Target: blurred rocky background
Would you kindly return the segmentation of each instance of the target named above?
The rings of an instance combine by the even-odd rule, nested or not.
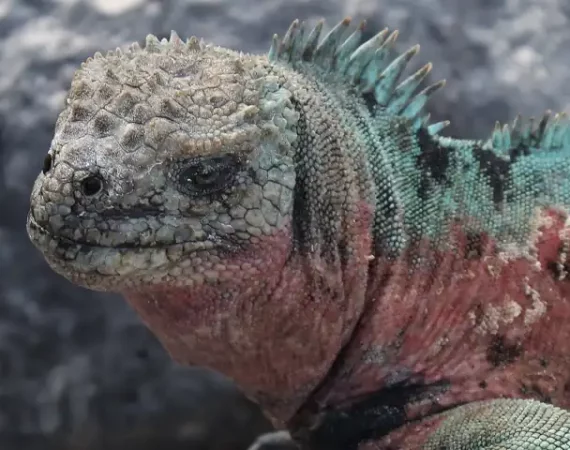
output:
[[[174,364],[125,303],[115,296],[98,294],[77,288],[52,273],[28,241],[24,226],[31,186],[49,146],[52,130],[74,70],[80,62],[98,50],[108,50],[136,40],[142,41],[149,31],[163,38],[174,28],[181,36],[196,35],[222,45],[246,51],[266,51],[273,32],[283,33],[293,18],[338,20],[346,15],[367,19],[370,34],[385,26],[401,29],[399,49],[420,42],[422,47],[417,66],[430,59],[434,64],[433,79],[446,78],[449,85],[430,102],[434,117],[453,121],[447,132],[468,137],[486,137],[496,120],[511,120],[516,114],[539,115],[547,108],[570,111],[570,2],[563,0],[266,0],[0,0],[0,449],[155,450],[193,449],[238,450],[246,448],[258,434],[270,428],[257,409],[242,397],[227,380],[200,369],[183,368]]]

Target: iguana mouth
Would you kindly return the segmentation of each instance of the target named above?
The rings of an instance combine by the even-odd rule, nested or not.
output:
[[[34,238],[34,242],[41,245],[40,240],[48,239],[51,242],[55,242],[57,246],[60,250],[69,250],[74,249],[80,252],[85,252],[94,251],[98,249],[119,250],[123,250],[131,252],[155,250],[183,249],[185,253],[203,250],[208,250],[213,248],[217,245],[214,240],[188,241],[165,244],[157,243],[148,245],[135,241],[126,242],[115,245],[107,245],[95,244],[82,239],[75,240],[62,236],[54,234],[39,224],[30,212],[27,219],[28,233]]]

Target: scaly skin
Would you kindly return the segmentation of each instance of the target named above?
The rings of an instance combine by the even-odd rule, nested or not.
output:
[[[75,283],[92,289],[121,292],[178,362],[211,367],[233,378],[248,396],[258,401],[277,427],[288,427],[300,444],[310,448],[452,449],[535,448],[570,449],[569,414],[561,409],[570,406],[569,370],[570,366],[570,286],[566,280],[570,191],[570,129],[561,117],[496,130],[488,141],[457,140],[438,135],[446,123],[430,124],[421,107],[443,81],[414,93],[431,68],[429,63],[396,86],[405,65],[419,51],[416,46],[393,59],[388,55],[398,33],[382,32],[360,46],[361,26],[345,38],[350,20],[342,21],[321,41],[321,22],[308,34],[296,20],[282,40],[276,37],[267,55],[246,55],[189,39],[185,44],[174,33],[169,42],[148,36],[146,46],[92,57],[77,70],[47,158],[32,192],[27,232],[53,269]],[[504,402],[503,397],[541,400]]]

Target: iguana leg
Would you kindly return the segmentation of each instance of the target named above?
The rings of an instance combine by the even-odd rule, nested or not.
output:
[[[501,399],[470,404],[458,407],[445,413],[436,432],[430,436],[422,448],[427,450],[570,450],[570,412],[548,404],[533,400],[511,399]]]

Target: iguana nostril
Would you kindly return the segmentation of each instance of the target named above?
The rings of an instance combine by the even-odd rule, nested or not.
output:
[[[103,186],[102,179],[97,176],[93,175],[89,176],[82,180],[81,185],[81,189],[82,193],[86,196],[91,196],[95,195],[101,191]]]
[[[51,169],[53,160],[52,161],[52,156],[48,153],[45,157],[43,163],[42,171],[44,175]]]

